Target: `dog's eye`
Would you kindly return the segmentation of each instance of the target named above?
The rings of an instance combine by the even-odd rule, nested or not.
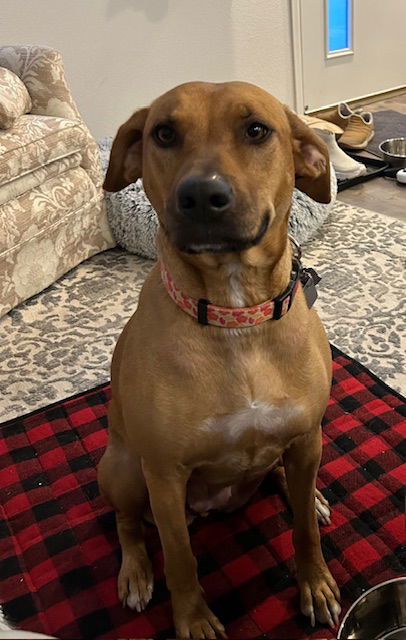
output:
[[[171,146],[175,142],[176,138],[176,134],[174,129],[169,125],[161,124],[163,125],[157,125],[153,131],[153,136],[156,141],[160,146],[165,147]]]
[[[268,136],[270,132],[269,128],[265,125],[259,122],[255,122],[250,124],[246,131],[246,136],[249,138],[250,142],[261,142]]]

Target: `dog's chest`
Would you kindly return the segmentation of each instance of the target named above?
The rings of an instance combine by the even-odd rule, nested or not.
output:
[[[223,390],[222,397],[218,394],[207,417],[201,421],[198,427],[199,434],[204,440],[202,451],[206,452],[210,449],[210,458],[219,473],[221,467],[229,468],[231,477],[233,466],[237,475],[241,472],[255,473],[265,471],[281,453],[292,439],[298,434],[299,426],[306,411],[299,396],[295,393],[284,372],[275,362],[273,355],[261,344],[246,344],[246,349],[235,350],[234,363],[231,356],[227,361],[231,364],[224,368],[223,377],[218,380],[218,386]],[[236,337],[236,346],[242,342]]]
[[[291,405],[281,406],[269,404],[263,401],[252,401],[250,404],[236,412],[206,419],[201,426],[202,433],[219,445],[212,449],[211,456],[197,465],[190,479],[188,487],[188,505],[194,513],[206,514],[213,509],[232,509],[246,501],[261,480],[277,462],[285,448],[286,436],[291,424],[301,413],[301,407]]]
[[[206,441],[205,451],[210,453],[200,466],[200,471],[208,483],[233,483],[242,478],[254,477],[259,474],[265,474],[280,456],[291,439],[296,435],[297,427],[297,422],[302,413],[302,408],[287,401],[279,405],[257,400],[249,402],[243,407],[233,412],[209,417],[200,426],[200,433]]]
[[[220,435],[227,444],[236,444],[240,441],[246,440],[249,433],[253,444],[258,439],[261,443],[264,438],[280,441],[293,419],[297,418],[301,412],[301,407],[286,401],[280,405],[258,400],[249,401],[246,406],[232,413],[210,417],[203,422],[200,428],[208,433]]]
[[[248,442],[247,435],[251,434],[253,439],[262,444],[264,440],[280,441],[289,426],[302,410],[292,391],[293,387],[291,379],[290,384],[283,364],[277,361],[268,345],[262,341],[242,342],[240,338],[229,336],[229,343],[234,355],[226,359],[230,364],[229,368],[225,367],[224,389],[229,388],[231,393],[239,398],[227,406],[226,402],[218,406],[219,411],[206,419],[203,426],[207,430],[221,435],[228,444],[235,444],[242,441]]]

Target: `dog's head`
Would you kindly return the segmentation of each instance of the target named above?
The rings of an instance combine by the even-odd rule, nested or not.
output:
[[[217,84],[194,82],[179,86],[154,101],[150,107],[137,111],[120,128],[114,141],[104,187],[107,191],[118,191],[142,176],[145,190],[170,241],[181,251],[195,253],[241,251],[268,241],[274,228],[287,220],[294,185],[317,201],[326,203],[330,201],[330,178],[328,152],[324,143],[293,113],[267,92],[253,85],[240,82]]]

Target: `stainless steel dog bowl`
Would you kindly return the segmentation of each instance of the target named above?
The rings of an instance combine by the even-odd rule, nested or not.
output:
[[[406,167],[406,137],[396,138],[388,139],[379,144],[379,149],[383,158],[387,163],[394,167],[402,168]]]
[[[366,592],[356,600],[344,617],[338,632],[338,640],[406,640],[406,577],[400,577],[377,585]]]

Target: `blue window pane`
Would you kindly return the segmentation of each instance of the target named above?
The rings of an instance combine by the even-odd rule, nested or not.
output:
[[[349,48],[349,19],[348,0],[328,0],[328,47],[330,52]]]

